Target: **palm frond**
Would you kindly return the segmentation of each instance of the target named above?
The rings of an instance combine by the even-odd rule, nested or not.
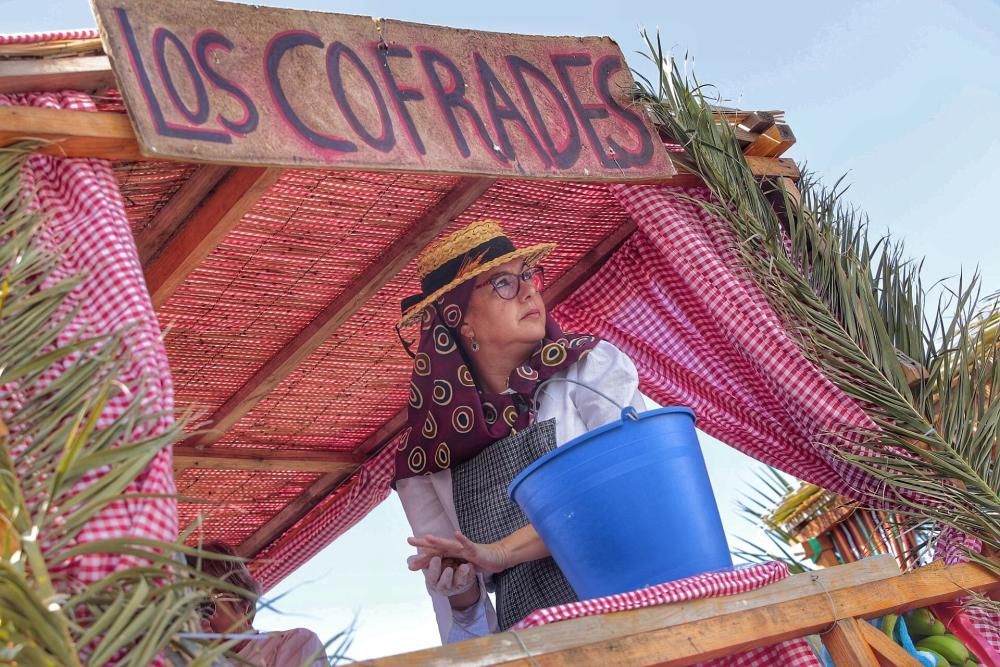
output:
[[[1000,410],[990,391],[1000,372],[996,359],[997,300],[981,299],[978,276],[962,281],[933,308],[920,281],[920,264],[906,260],[901,245],[886,237],[870,243],[866,218],[842,202],[843,187],[823,188],[807,177],[800,184],[800,196],[794,196],[781,181],[759,184],[747,166],[730,126],[716,123],[704,88],[680,74],[677,66],[647,37],[651,59],[661,71],[657,88],[640,87],[636,97],[685,150],[682,167],[702,178],[713,198],[697,203],[729,224],[748,275],[755,280],[803,353],[871,418],[875,428],[822,434],[818,443],[833,447],[836,456],[870,475],[878,484],[863,490],[872,506],[898,508],[915,522],[935,521],[977,538],[994,551],[1000,548],[1000,472],[996,451]],[[1000,573],[1000,565],[987,560],[987,566]]]
[[[26,205],[19,175],[33,144],[0,150],[0,401],[5,411],[0,417],[0,642],[4,660],[33,665],[104,664],[113,658],[120,665],[148,665],[160,653],[186,663],[200,654],[207,665],[225,649],[225,645],[193,646],[179,639],[180,632],[198,628],[198,609],[221,584],[179,561],[176,556],[187,548],[175,543],[125,538],[80,542],[76,539],[83,527],[112,503],[124,500],[129,485],[158,453],[181,436],[180,425],[159,433],[148,427],[161,416],[148,414],[142,403],[142,388],[121,384],[120,337],[72,338],[67,333],[76,312],[67,299],[80,278],[57,278],[57,252],[36,241],[44,221],[42,213]],[[83,587],[65,575],[76,558],[89,554],[130,555],[133,563]],[[124,393],[129,401],[120,417],[97,422],[109,400]],[[60,374],[51,373],[53,365],[70,359]],[[103,474],[91,484],[81,483],[99,469]]]

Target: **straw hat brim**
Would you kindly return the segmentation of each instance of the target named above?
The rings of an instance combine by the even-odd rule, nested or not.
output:
[[[556,247],[556,243],[543,243],[512,251],[482,264],[474,266],[457,276],[453,280],[439,288],[405,311],[400,320],[398,326],[402,327],[407,326],[419,320],[424,309],[445,294],[461,284],[498,266],[516,259],[523,259],[526,264],[532,265],[542,260]]]

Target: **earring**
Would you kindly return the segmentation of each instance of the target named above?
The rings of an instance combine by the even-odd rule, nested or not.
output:
[[[478,352],[480,348],[480,346],[474,338],[471,342],[470,347],[472,352]]]

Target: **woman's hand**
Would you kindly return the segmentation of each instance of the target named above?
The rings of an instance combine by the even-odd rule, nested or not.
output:
[[[431,567],[432,559],[440,557],[458,558],[468,562],[483,572],[492,573],[503,571],[509,567],[509,557],[501,543],[483,544],[475,543],[456,530],[453,540],[432,535],[408,538],[408,543],[424,551],[408,560],[409,568],[415,571]]]

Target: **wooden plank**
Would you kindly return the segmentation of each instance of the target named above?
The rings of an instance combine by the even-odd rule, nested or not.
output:
[[[19,93],[49,91],[74,90],[92,92],[114,87],[115,81],[108,58],[104,56],[87,56],[81,57],[17,59],[11,60],[0,60],[0,93]]]
[[[822,636],[823,642],[837,667],[879,667],[879,663],[871,648],[865,640],[859,625],[867,625],[867,623],[853,618],[837,620],[830,629]]]
[[[313,482],[301,495],[280,511],[240,545],[239,550],[243,556],[252,557],[279,537],[350,476],[332,472],[322,476]],[[553,308],[569,295],[598,269],[635,229],[634,223],[629,221],[611,233],[547,288],[542,295],[549,308]],[[365,456],[374,454],[394,438],[405,425],[408,411],[403,408],[354,450],[359,455]]]
[[[113,160],[137,160],[141,158],[133,129],[127,116],[119,113],[78,111],[12,106],[0,108],[0,146],[5,146],[26,138],[36,138],[51,142],[51,145],[41,148],[40,152],[68,157],[92,157]]]
[[[787,177],[797,182],[801,177],[801,173],[794,160],[787,158],[775,158],[765,157],[745,156],[746,161],[752,172],[755,176],[762,177]]]
[[[179,189],[140,232],[135,238],[141,264],[146,265],[161,252],[171,238],[176,235],[192,213],[230,171],[230,167],[218,165],[203,165],[195,170],[184,182]]]
[[[215,447],[204,449],[181,445],[173,449],[173,460],[175,469],[195,468],[210,469],[264,471],[298,471],[318,473],[337,473],[341,475],[351,472],[363,461],[360,456],[350,452],[295,450],[288,450],[265,448],[255,448]]]
[[[19,107],[0,107],[0,147],[27,137],[35,137],[53,141],[55,145],[45,148],[41,152],[72,157],[89,157],[113,160],[142,160],[149,159],[140,153],[134,130],[125,114],[106,112],[89,112]],[[794,161],[789,159],[748,156],[746,160],[754,175],[760,177],[785,177],[796,181],[802,176]],[[701,181],[698,177],[685,173],[678,173],[659,182],[665,185],[678,186],[700,185]],[[155,159],[169,159],[164,156]],[[671,155],[672,162],[677,160]]]
[[[775,118],[773,114],[767,112],[755,111],[747,114],[738,120],[737,125],[749,133],[759,134],[774,126],[775,122]]]
[[[281,174],[281,169],[255,167],[239,167],[230,169],[225,175],[187,218],[170,239],[143,268],[154,309],[161,307],[194,269],[226,236],[240,221],[243,216],[266,191],[277,181]]]
[[[656,182],[675,173],[647,115],[631,104],[634,82],[619,46],[609,38],[518,35],[466,30],[367,17],[195,0],[95,0],[93,6],[100,30],[144,153],[177,159],[301,168],[324,168],[575,181]]]
[[[744,150],[744,154],[748,156],[778,157],[790,148],[795,142],[795,138],[789,126],[782,124],[776,124],[761,132],[753,143]]]
[[[858,626],[863,639],[869,646],[882,667],[922,667],[920,663],[898,644],[882,632],[867,622],[860,622]]]
[[[330,335],[405,267],[422,249],[470,206],[496,181],[492,178],[468,177],[462,180],[386,251],[307,325],[276,353],[210,417],[207,432],[189,439],[187,445],[205,447],[215,443],[305,359],[321,345]]]
[[[1000,579],[971,563],[949,567],[931,565],[906,574],[859,581],[855,573],[869,561],[828,569],[829,574],[808,573],[792,578],[813,583],[808,593],[797,588],[780,590],[777,584],[752,592],[770,597],[766,605],[744,609],[745,594],[714,599],[713,615],[692,619],[685,617],[683,609],[705,601],[662,606],[572,620],[517,632],[517,642],[510,642],[509,632],[427,650],[359,663],[372,667],[393,667],[405,665],[517,665],[525,667],[629,665],[690,664],[823,631],[839,620],[854,618],[872,618],[932,604],[974,591],[983,593],[1000,591]]]

